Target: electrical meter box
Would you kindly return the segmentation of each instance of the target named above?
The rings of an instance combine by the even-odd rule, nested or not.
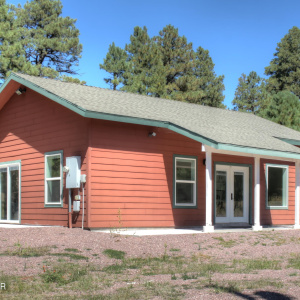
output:
[[[66,160],[66,165],[68,169],[68,171],[66,174],[66,188],[78,188],[80,187],[81,169],[80,171],[81,163],[81,157],[79,156],[74,156],[72,157],[67,157]]]

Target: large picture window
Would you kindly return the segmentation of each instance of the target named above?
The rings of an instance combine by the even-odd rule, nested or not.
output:
[[[197,172],[196,167],[197,163],[196,158],[184,157],[175,156],[174,159],[174,207],[196,207],[196,176]]]
[[[62,163],[63,159],[62,155],[62,151],[55,152],[47,153],[45,155],[45,206],[62,206]]]
[[[266,204],[268,208],[273,208],[278,209],[283,208],[287,208],[288,204],[288,166],[276,165],[266,165],[266,181],[267,185],[266,192]]]

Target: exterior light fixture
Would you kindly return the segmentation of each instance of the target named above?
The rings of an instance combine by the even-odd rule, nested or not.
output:
[[[24,87],[23,89],[21,88],[18,89],[14,92],[18,95],[20,95],[26,92],[26,90]]]
[[[151,132],[147,135],[150,137],[155,137],[156,135],[156,133],[155,132]]]

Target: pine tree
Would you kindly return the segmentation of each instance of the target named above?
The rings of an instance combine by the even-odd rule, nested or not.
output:
[[[298,97],[289,91],[281,91],[280,93],[274,94],[270,103],[266,109],[261,113],[261,116],[274,122],[291,128],[296,130],[300,130],[300,103]]]
[[[157,44],[160,50],[162,57],[162,61],[164,69],[165,83],[165,97],[173,99],[182,100],[182,93],[187,91],[187,84],[188,78],[182,78],[186,76],[191,76],[193,63],[194,53],[192,47],[192,43],[188,43],[185,36],[179,36],[178,29],[171,25],[168,25],[159,32],[159,35],[154,37],[153,39]]]
[[[224,76],[216,76],[214,69],[214,65],[208,51],[200,47],[194,52],[191,42],[189,44],[184,36],[179,36],[177,29],[170,25],[168,25],[160,31],[158,36],[149,37],[146,27],[135,27],[133,33],[130,38],[130,42],[125,48],[127,55],[127,63],[125,72],[120,72],[119,76],[123,84],[122,90],[140,94],[194,103],[219,107],[225,107],[222,103],[224,99],[223,93],[224,87],[223,81]],[[116,71],[114,72],[122,71],[122,67],[118,66],[117,61],[111,60],[111,64],[108,69],[106,62],[106,70],[109,72]]]
[[[164,72],[160,52],[156,44],[150,39],[146,27],[141,28],[135,26],[133,35],[130,38],[131,43],[124,46],[128,54],[128,65],[127,72],[124,73],[124,86],[122,90],[135,93],[154,96],[158,97],[164,95]]]
[[[81,81],[80,79],[64,75],[59,78],[59,79],[65,82],[75,83],[78,84],[82,85],[86,85],[86,81]]]
[[[266,90],[265,82],[264,79],[259,76],[255,71],[251,71],[248,76],[243,73],[239,79],[239,83],[236,90],[234,98],[232,102],[233,106],[233,110],[239,111],[250,112],[258,115],[260,111],[264,109],[269,101],[270,96]]]
[[[26,3],[23,9],[20,5],[16,10],[16,26],[22,29],[21,41],[25,51],[26,62],[30,62],[31,66],[23,69],[22,71],[28,74],[50,77],[57,77],[60,73],[74,74],[78,74],[72,67],[77,65],[82,51],[82,46],[79,42],[79,31],[75,26],[76,20],[69,17],[62,17],[62,5],[60,0],[33,0]]]
[[[294,27],[289,30],[288,34],[284,36],[280,43],[277,44],[275,55],[274,53],[275,58],[271,61],[269,66],[265,68],[265,74],[270,76],[268,83],[268,87],[270,91],[276,92],[286,90],[293,92],[299,99],[300,97],[300,34],[300,30],[298,27]]]
[[[6,78],[11,71],[20,71],[25,67],[27,63],[25,57],[25,50],[20,40],[21,34],[21,30],[16,26],[15,17],[14,11],[12,6],[8,5],[5,0],[0,0],[0,79],[2,80]],[[28,63],[27,68],[30,67]]]
[[[114,41],[110,46],[109,44],[109,49],[105,59],[104,58],[103,64],[100,64],[100,69],[103,69],[112,75],[108,78],[104,78],[105,82],[109,84],[111,88],[111,89],[116,90],[119,85],[123,83],[124,79],[123,76],[127,69],[127,56],[128,58],[126,51],[119,47],[115,46],[115,45]]]
[[[196,103],[216,107],[220,107],[225,108],[223,103],[224,97],[223,92],[225,88],[223,82],[225,76],[216,76],[214,69],[214,64],[209,54],[209,51],[202,48],[203,47],[198,47],[196,54],[195,54],[193,74],[196,78],[196,80],[193,88],[198,92]]]

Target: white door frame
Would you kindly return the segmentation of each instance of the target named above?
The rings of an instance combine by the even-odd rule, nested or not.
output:
[[[7,205],[7,216],[4,220],[2,215],[1,217],[1,209],[0,212],[0,223],[15,223],[19,224],[21,219],[21,162],[19,161],[13,161],[15,162],[10,162],[0,163],[0,168],[5,168],[7,171],[7,190],[6,199],[2,200],[5,201]],[[17,167],[18,173],[18,219],[16,220],[12,220],[11,217],[11,204],[12,206],[11,199],[11,180],[10,169],[13,167]],[[2,193],[1,188],[1,183],[0,186],[0,194]],[[2,202],[0,198],[0,205],[2,205]]]
[[[249,189],[251,188],[249,182],[249,166],[234,164],[216,164],[215,169],[215,185],[214,183],[215,205],[214,213],[215,217],[215,223],[249,223]],[[217,171],[221,171],[226,172],[226,217],[216,217],[216,177]],[[244,174],[243,179],[244,192],[243,194],[244,198],[243,209],[243,217],[234,217],[234,172],[240,172]]]

